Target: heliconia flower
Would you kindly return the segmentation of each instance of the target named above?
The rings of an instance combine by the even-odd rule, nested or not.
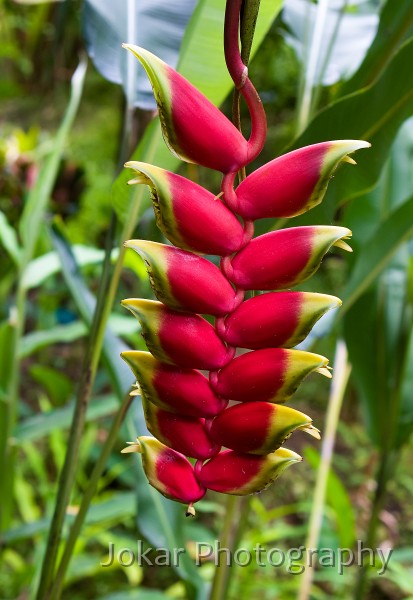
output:
[[[213,263],[193,253],[170,246],[146,240],[130,240],[124,245],[136,251],[144,260],[149,274],[152,288],[157,298],[169,307],[169,308],[219,316],[226,314],[234,309],[235,305],[236,292],[222,273]]]
[[[148,429],[158,440],[177,451],[187,456],[202,460],[210,458],[219,452],[221,445],[216,443],[208,436],[205,424],[205,419],[181,416],[164,410],[153,404],[143,396],[142,399],[145,418]]]
[[[309,278],[319,267],[325,253],[333,246],[338,246],[347,250],[351,249],[343,240],[351,236],[351,231],[345,227],[331,226],[303,226],[274,231],[257,237],[250,242],[228,262],[223,265],[225,275],[235,284],[242,289],[259,290],[275,290],[289,288]]]
[[[224,173],[237,171],[249,162],[247,141],[227,117],[189,82],[182,76],[156,56],[144,49],[134,45],[124,44],[123,46],[132,52],[140,61],[150,80],[158,107],[163,134],[166,144],[174,155],[187,162],[193,162]]]
[[[200,484],[195,476],[193,466],[184,455],[164,445],[156,439],[149,436],[142,436],[137,438],[137,442],[131,444],[121,452],[139,452],[142,456],[142,460],[143,468],[150,484],[155,488],[163,495],[168,498],[186,504],[191,504],[201,499],[205,494],[205,488]]]
[[[225,408],[228,402],[214,393],[207,378],[198,371],[191,369],[185,369],[163,363],[154,358],[149,352],[135,351],[125,351],[121,355],[131,368],[137,379],[143,395],[154,404],[163,409],[185,416],[210,418],[215,416]]]
[[[268,163],[251,173],[247,178],[242,181],[235,191],[235,195],[230,196],[230,208],[246,219],[293,217],[309,210],[321,202],[326,192],[329,181],[338,165],[343,161],[354,163],[353,159],[349,158],[348,154],[362,148],[366,148],[371,145],[367,142],[356,140],[340,140],[338,141],[324,142],[301,148],[283,155]]]
[[[209,370],[214,370],[222,367],[229,361],[233,354],[233,350],[226,347],[216,333],[212,325],[198,315],[174,311],[167,308],[162,303],[150,300],[133,298],[124,300],[121,303],[137,317],[141,324],[143,336],[150,352],[160,361],[184,367]]]
[[[251,298],[244,302],[223,321],[219,322],[218,331],[221,338],[229,344],[233,346],[252,349],[283,347],[292,347],[297,345],[306,337],[317,320],[327,311],[341,305],[341,300],[336,297],[324,294],[305,292],[286,291],[262,294]]]
[[[244,402],[262,401],[280,403],[287,401],[294,393],[304,378],[315,370],[329,377],[328,364],[328,359],[320,355],[304,351],[278,348],[270,348],[246,353],[235,358],[219,372],[216,380],[213,384],[216,393],[228,399]]]
[[[222,451],[203,465],[200,471],[197,475],[199,482],[207,488],[218,492],[237,495],[246,495],[262,491],[278,478],[285,469],[295,463],[299,462],[303,459],[296,453],[285,448],[280,448],[274,452],[263,456],[237,453],[231,450]]]
[[[201,186],[181,176],[145,163],[131,161],[124,165],[138,172],[139,177],[128,183],[144,183],[150,187],[157,225],[166,237],[175,245],[181,248],[202,253],[223,256],[236,252],[242,247],[244,236],[243,228],[233,213],[219,200],[210,192]]]
[[[266,402],[250,402],[232,406],[226,409],[211,422],[210,437],[218,444],[241,453],[251,453],[261,455],[271,453],[281,446],[294,430],[299,429],[305,431],[320,440],[319,431],[312,424],[312,419],[306,415],[292,408]]]

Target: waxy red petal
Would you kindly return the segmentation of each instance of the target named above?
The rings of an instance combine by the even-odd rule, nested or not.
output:
[[[307,279],[319,268],[322,258],[332,245],[351,235],[351,231],[344,227],[326,226],[305,226],[279,230],[257,237],[250,242],[225,265],[225,273],[230,280],[242,289],[261,290],[267,290],[284,289],[295,285]]]
[[[252,349],[257,349],[273,347],[291,347],[300,343],[307,335],[317,320],[330,309],[339,306],[342,302],[337,298],[329,295],[304,292],[287,291],[268,293],[256,296],[245,301],[233,312],[226,318],[224,323],[219,327],[219,333],[223,340],[233,346]]]
[[[142,328],[142,334],[151,353],[160,361],[177,365],[181,367],[210,370],[215,370],[222,367],[229,361],[233,351],[225,346],[216,333],[212,325],[198,315],[174,311],[165,307],[162,303],[143,299],[128,299],[121,302],[140,320]]]
[[[214,417],[225,408],[228,401],[221,398],[214,393],[207,378],[198,371],[191,369],[185,369],[163,363],[154,358],[150,353],[138,351],[126,351],[121,354],[122,358],[127,362],[132,369],[137,379],[143,394],[152,402],[161,408],[184,416],[197,417]]]
[[[166,245],[144,240],[130,240],[124,244],[134,250],[144,259],[150,278],[152,288],[157,298],[170,308],[204,314],[222,316],[232,311],[235,305],[235,291],[228,281],[214,264],[204,258],[190,252]]]
[[[184,417],[161,409],[143,397],[143,402],[145,418],[148,429],[158,440],[177,451],[187,456],[202,460],[210,458],[219,452],[220,446],[212,441],[207,433],[205,425],[205,419],[199,418]]]
[[[296,462],[301,462],[301,456],[285,448],[281,448],[272,453],[262,456],[250,454],[240,454],[230,450],[223,451],[205,463],[197,476],[201,484],[208,488],[218,492],[236,495],[245,495],[262,491],[272,483],[287,467]]]
[[[245,402],[263,401],[284,402],[294,393],[304,378],[313,371],[326,366],[329,362],[326,358],[317,354],[302,351],[277,348],[272,348],[253,351],[236,357],[218,373],[214,388],[217,393],[225,398]]]
[[[123,46],[133,52],[145,69],[150,80],[158,106],[164,139],[170,150],[180,159],[189,162],[193,162],[225,173],[237,171],[249,162],[247,141],[229,119],[186,79],[153,54],[142,48],[129,44]]]
[[[236,204],[229,207],[246,219],[254,220],[261,218],[282,218],[296,216],[312,208],[321,202],[325,194],[329,181],[337,166],[349,154],[361,148],[370,147],[369,143],[357,140],[338,140],[340,141],[324,142],[304,147],[281,156],[252,172],[236,189]]]
[[[147,436],[138,437],[138,444],[142,457],[142,462],[145,473],[151,485],[167,498],[186,504],[196,502],[204,496],[206,491],[203,485],[199,483],[195,476],[194,469],[192,465],[185,456],[166,446],[154,438]]]
[[[213,420],[210,431],[210,436],[216,443],[241,453],[267,454],[279,448],[295,429],[306,426],[311,426],[311,418],[296,410],[286,406],[273,404],[266,402],[250,402],[229,407]]]
[[[138,179],[138,183],[146,183],[150,186],[157,224],[160,229],[172,243],[181,248],[202,253],[223,256],[231,254],[242,247],[244,236],[243,228],[233,213],[218,199],[210,192],[201,186],[181,176],[153,166],[138,162],[132,161],[125,164],[144,177]]]

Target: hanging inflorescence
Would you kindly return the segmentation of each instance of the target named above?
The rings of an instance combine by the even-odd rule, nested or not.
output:
[[[247,141],[238,129],[188,81],[150,52],[132,45],[125,45],[141,61],[151,82],[158,106],[164,139],[172,152],[183,160],[223,172],[221,191],[217,196],[186,178],[140,161],[125,164],[138,175],[130,182],[149,185],[158,227],[173,246],[142,240],[131,240],[125,243],[144,259],[157,301],[131,298],[121,302],[139,319],[149,352],[129,351],[121,354],[133,370],[140,388],[147,426],[154,437],[141,436],[124,451],[140,452],[149,482],[166,497],[189,505],[188,514],[194,514],[193,505],[209,489],[228,494],[243,495],[261,491],[277,478],[286,467],[301,460],[300,455],[280,446],[297,428],[320,437],[309,416],[284,405],[307,375],[314,371],[330,376],[326,357],[292,348],[305,338],[317,320],[328,310],[341,304],[337,297],[321,294],[289,290],[315,273],[325,253],[333,246],[350,249],[344,240],[352,234],[347,228],[334,226],[305,226],[276,230],[253,239],[254,221],[261,218],[293,218],[320,203],[335,169],[341,161],[355,162],[347,155],[370,144],[353,140],[323,142],[285,154],[251,173],[234,189],[237,172],[255,159],[263,148],[266,132],[265,113],[239,54],[238,36],[240,0],[228,3],[225,28],[225,54],[230,75],[247,103],[251,118],[251,135]],[[220,268],[199,254],[221,256]],[[244,301],[246,291],[267,291]],[[214,327],[200,314],[216,317]],[[238,355],[237,348],[249,350]]]

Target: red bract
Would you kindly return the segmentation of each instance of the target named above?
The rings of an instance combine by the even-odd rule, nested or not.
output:
[[[170,150],[179,158],[187,162],[193,162],[225,173],[236,171],[253,159],[248,157],[248,143],[228,118],[188,81],[156,56],[144,49],[133,45],[125,44],[124,47],[133,52],[145,69],[153,88],[158,107],[164,139]]]
[[[329,360],[320,355],[298,350],[290,350],[278,348],[271,348],[246,353],[232,360],[219,372],[214,382],[214,388],[217,394],[225,398],[245,402],[264,401],[279,402],[284,402],[292,396],[304,378],[310,373],[327,367]]]
[[[236,305],[236,294],[234,289],[216,266],[209,261],[195,254],[159,243],[142,240],[130,240],[125,245],[138,253],[144,260],[148,271],[152,288],[157,298],[170,308],[198,313],[222,316],[232,311]]]
[[[204,495],[206,490],[195,476],[194,469],[190,462],[185,457],[185,456],[166,446],[157,440],[146,436],[142,436],[137,439],[137,443],[134,443],[125,448],[124,452],[137,452],[142,454],[142,462],[144,470],[150,484],[166,497],[187,504],[191,504],[201,499]]]
[[[262,402],[255,402],[236,405],[228,408],[213,420],[210,432],[211,438],[218,444],[234,450],[239,453],[250,453],[264,455],[272,452],[281,446],[294,430],[299,429],[306,431],[315,437],[319,437],[318,430],[313,427],[311,418],[304,414],[289,407]]]
[[[185,369],[163,363],[156,359],[149,352],[132,351],[122,352],[122,358],[130,365],[144,395],[152,402],[165,410],[186,416],[211,418],[220,413],[226,406],[228,402],[214,393],[207,378],[198,371],[191,369]]]
[[[149,300],[137,299],[129,299],[121,301],[138,319],[141,324],[143,336],[150,351],[158,360],[184,367],[210,370],[217,369],[225,365],[234,353],[225,346],[216,333],[211,324],[198,315],[174,311],[167,308],[161,303]]]
[[[293,286],[306,280],[318,269],[325,254],[334,244],[343,247],[342,240],[351,236],[351,231],[345,227],[325,226],[305,226],[275,231],[258,237],[253,240],[230,261],[224,264],[226,276],[237,286],[242,289],[263,290],[280,290]]]
[[[157,301],[132,298],[122,302],[139,319],[149,352],[126,351],[121,355],[132,368],[140,388],[147,426],[154,437],[141,438],[127,450],[142,453],[144,470],[151,484],[167,497],[190,505],[187,514],[195,514],[192,505],[209,489],[238,496],[263,491],[286,467],[301,460],[299,455],[281,446],[296,429],[320,437],[309,416],[284,405],[308,374],[315,372],[331,377],[326,357],[295,349],[325,312],[342,304],[335,296],[288,290],[309,278],[319,267],[324,255],[333,246],[351,250],[344,240],[352,236],[349,229],[330,225],[290,227],[253,238],[254,220],[262,218],[290,218],[312,208],[322,200],[332,174],[341,162],[355,162],[347,155],[370,144],[359,140],[327,141],[290,152],[253,171],[234,189],[239,171],[260,153],[265,141],[266,121],[263,107],[242,60],[238,45],[241,0],[227,1],[225,29],[225,58],[231,78],[246,102],[251,118],[251,135],[247,141],[236,127],[183,77],[151,53],[135,46],[127,46],[143,64],[153,87],[165,140],[175,156],[223,172],[221,190],[209,191],[183,177],[135,160],[126,164],[138,174],[130,183],[146,185],[150,187],[157,225],[173,246],[142,240],[125,242],[144,259]],[[221,257],[220,268],[194,253],[214,254]],[[243,301],[245,291],[270,291]],[[199,315],[215,316],[214,325]],[[237,347],[251,350],[236,357]],[[196,460],[194,467],[184,456]],[[208,378],[197,369],[209,371]],[[231,400],[240,403],[227,407]]]
[[[144,413],[148,429],[158,440],[177,451],[194,458],[201,460],[205,460],[215,455],[220,449],[220,444],[214,443],[207,433],[205,423],[205,419],[181,416],[164,410],[158,407],[144,397],[142,397],[143,401]]]
[[[325,194],[330,178],[340,162],[348,160],[348,154],[362,148],[370,147],[369,143],[356,140],[340,140],[332,142],[325,142],[302,148],[284,155],[266,164],[252,173],[238,186],[232,199],[236,199],[234,205],[230,202],[231,208],[238,214],[247,219],[294,217],[312,208],[321,202]]]
[[[284,448],[280,448],[274,452],[261,456],[246,453],[240,454],[230,450],[223,451],[203,465],[197,477],[201,484],[210,489],[223,493],[239,495],[245,495],[262,491],[278,478],[284,470],[293,464],[302,460],[298,454]]]
[[[163,233],[172,243],[181,248],[198,252],[223,256],[233,253],[241,248],[244,240],[244,231],[240,223],[233,213],[218,199],[210,192],[204,188],[183,177],[156,167],[143,163],[131,161],[125,165],[135,170],[140,176],[128,183],[145,183],[150,187],[157,225]]]
[[[336,297],[318,293],[286,291],[263,294],[245,301],[223,321],[219,323],[219,333],[223,340],[233,346],[252,349],[275,347],[292,347],[300,343],[307,335],[318,319],[327,311],[341,305],[341,301]]]

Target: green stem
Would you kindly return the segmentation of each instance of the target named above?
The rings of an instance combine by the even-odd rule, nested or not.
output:
[[[376,543],[377,532],[380,514],[384,503],[388,483],[394,474],[394,469],[398,459],[398,451],[381,452],[380,461],[376,481],[376,488],[371,509],[365,544],[366,548],[374,548]],[[366,596],[368,581],[368,568],[363,564],[359,571],[358,578],[355,590],[354,600],[363,600]]]
[[[230,573],[231,559],[241,536],[240,525],[245,524],[246,518],[243,523],[240,520],[240,514],[245,511],[245,505],[249,503],[249,498],[228,495],[225,510],[225,517],[220,544],[220,548],[224,549],[223,553],[219,555],[219,561],[216,567],[209,600],[224,600],[227,596],[227,592],[230,581]],[[227,559],[225,549],[229,549],[229,558]]]
[[[107,235],[106,250],[101,279],[86,352],[83,363],[82,372],[76,398],[75,410],[69,435],[64,465],[59,478],[58,491],[46,548],[44,555],[39,587],[37,593],[37,600],[44,600],[49,597],[49,591],[54,572],[61,535],[67,508],[75,478],[81,440],[85,423],[86,412],[92,389],[100,357],[106,322],[103,317],[110,278],[111,264],[110,257],[115,237],[116,225],[116,218],[112,216],[110,228]]]
[[[305,548],[317,548],[319,540],[324,511],[327,483],[333,455],[336,433],[343,399],[352,366],[347,362],[347,350],[343,341],[338,340],[336,350],[334,365],[334,372],[328,405],[325,429],[321,451],[321,460],[317,475],[316,485],[313,496],[308,536],[307,536]],[[298,596],[298,600],[309,600],[314,573],[312,567],[307,566],[302,577]]]
[[[85,520],[90,504],[97,490],[99,480],[102,474],[109,456],[115,444],[119,430],[133,398],[128,394],[123,401],[110,429],[109,433],[99,457],[91,474],[89,483],[83,494],[80,506],[66,542],[62,558],[61,558],[52,589],[49,598],[53,600],[60,598],[66,572],[72,556],[76,542],[78,538]]]

